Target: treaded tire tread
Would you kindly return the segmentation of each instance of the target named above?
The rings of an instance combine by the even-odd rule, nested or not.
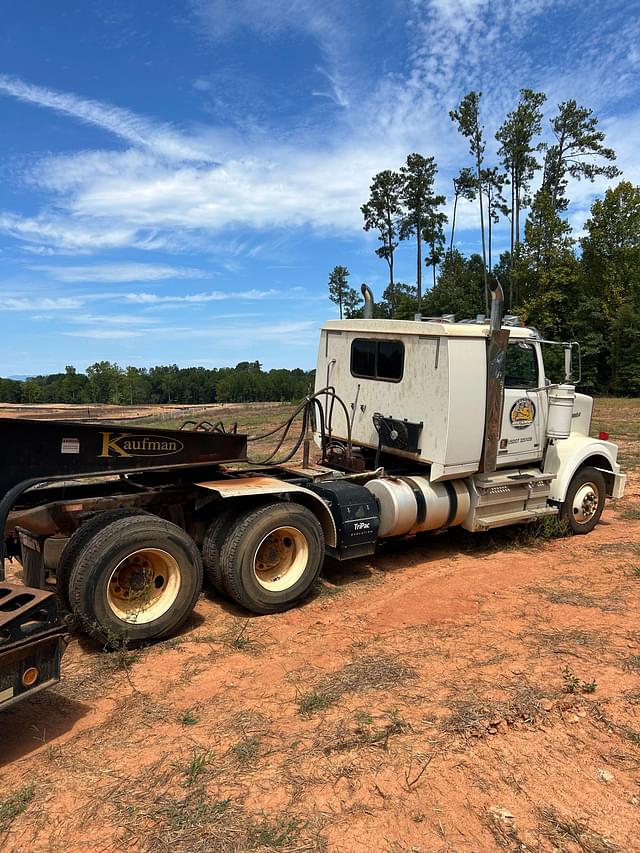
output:
[[[175,524],[148,513],[116,519],[94,534],[79,556],[69,579],[69,598],[72,610],[87,634],[104,643],[125,639],[133,645],[163,638],[172,634],[184,623],[193,610],[202,589],[203,573],[202,561],[198,547],[188,534]],[[120,620],[106,611],[104,616],[99,611],[100,583],[109,577],[116,559],[124,559],[128,548],[132,551],[145,547],[165,548],[178,562],[182,575],[178,598],[170,610],[152,622],[138,625]],[[120,544],[124,545],[122,556],[118,553]]]
[[[77,559],[79,555],[94,535],[105,526],[118,519],[140,515],[151,515],[146,510],[122,507],[102,512],[84,522],[72,535],[64,547],[56,573],[56,590],[66,606],[70,608],[69,594],[68,589],[69,580]]]
[[[223,544],[232,523],[238,516],[238,508],[231,506],[223,509],[212,521],[206,531],[202,546],[202,554],[204,571],[207,579],[219,592],[226,593],[225,580],[221,564],[221,555]]]
[[[567,521],[573,533],[577,535],[583,535],[588,533],[596,526],[600,519],[604,508],[606,493],[606,483],[602,472],[590,466],[585,466],[577,470],[570,482],[562,509],[562,515]],[[599,492],[598,506],[595,514],[590,521],[585,524],[580,524],[575,521],[572,514],[572,508],[573,498],[581,484],[592,481],[597,485]]]
[[[279,502],[268,504],[257,509],[253,508],[240,515],[230,529],[222,548],[220,561],[225,589],[232,598],[243,607],[257,614],[265,614],[283,611],[289,609],[308,595],[320,573],[324,556],[324,538],[321,525],[311,511],[302,505],[290,502]],[[280,523],[294,526],[295,516],[302,517],[315,533],[317,542],[308,542],[311,552],[315,551],[310,560],[312,567],[311,571],[306,571],[300,581],[296,584],[297,592],[292,596],[290,591],[276,596],[262,593],[262,602],[254,595],[243,579],[243,552],[251,535],[264,519],[270,516],[282,515],[284,508],[285,514]]]

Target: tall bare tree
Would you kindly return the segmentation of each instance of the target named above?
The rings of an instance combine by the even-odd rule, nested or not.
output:
[[[507,178],[507,176],[496,167],[483,169],[483,180],[487,201],[488,245],[488,265],[489,271],[493,271],[492,254],[492,244],[493,226],[499,222],[500,216],[508,216],[510,211],[502,194]]]
[[[394,252],[398,245],[400,217],[402,212],[401,199],[403,180],[400,174],[391,170],[385,170],[375,175],[370,186],[370,199],[360,208],[364,218],[364,231],[377,230],[379,240],[381,244],[376,250],[376,254],[385,260],[388,266],[389,274],[389,291],[392,310],[395,308],[394,267]]]
[[[456,122],[460,133],[469,140],[469,147],[475,163],[480,218],[482,245],[482,255],[484,266],[485,306],[487,314],[489,313],[489,301],[486,265],[487,261],[484,217],[483,186],[482,175],[484,155],[486,144],[484,138],[484,128],[480,120],[480,110],[481,92],[472,91],[463,97],[457,109],[449,112],[451,120]]]
[[[450,237],[449,254],[451,254],[453,250],[454,239],[456,223],[457,207],[459,198],[463,198],[468,201],[472,201],[475,199],[477,183],[472,171],[469,167],[464,167],[457,176],[453,178],[454,192],[454,202],[451,233]]]
[[[434,209],[445,202],[444,196],[434,196],[434,184],[437,168],[434,157],[426,158],[419,154],[415,153],[408,155],[406,163],[400,170],[403,181],[401,196],[404,208],[404,214],[401,221],[399,235],[401,239],[405,239],[410,235],[415,235],[417,253],[416,274],[417,311],[421,312],[422,294],[422,244],[425,230],[433,215]]]
[[[511,240],[510,244],[511,258],[517,258],[520,241],[520,215],[522,210],[530,205],[529,187],[536,170],[541,167],[535,153],[540,150],[542,146],[533,144],[534,138],[540,134],[542,125],[542,106],[546,100],[546,94],[525,88],[520,90],[520,97],[515,109],[508,114],[504,122],[496,134],[496,138],[500,145],[498,153],[504,168],[509,176],[511,192]]]

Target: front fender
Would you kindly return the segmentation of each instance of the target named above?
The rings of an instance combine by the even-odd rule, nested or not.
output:
[[[621,474],[617,459],[618,447],[613,443],[578,434],[571,434],[569,438],[560,440],[556,439],[549,442],[545,458],[544,472],[554,474],[555,478],[552,483],[549,499],[560,503],[564,502],[569,484],[577,470],[585,464],[611,473],[604,476],[607,483],[607,493],[609,497],[622,497],[626,480],[625,475]]]

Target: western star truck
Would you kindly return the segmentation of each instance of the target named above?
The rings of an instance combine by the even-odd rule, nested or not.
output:
[[[457,323],[440,320],[373,320],[371,292],[364,286],[365,318],[327,322],[321,331],[315,389],[282,427],[277,449],[260,465],[247,464],[250,437],[209,424],[186,424],[196,429],[151,429],[108,424],[0,419],[0,525],[4,555],[20,560],[29,591],[0,594],[0,703],[14,701],[27,671],[39,673],[31,689],[45,683],[47,672],[17,650],[15,633],[3,629],[2,620],[15,601],[38,594],[42,636],[55,638],[59,665],[59,623],[52,601],[58,600],[84,630],[104,644],[125,638],[131,644],[169,636],[187,619],[200,593],[203,577],[248,610],[262,614],[286,609],[301,601],[314,586],[326,554],[341,560],[373,554],[380,540],[459,526],[474,532],[560,515],[575,534],[587,533],[598,523],[607,497],[621,498],[626,483],[617,461],[617,447],[605,437],[590,438],[593,399],[575,392],[580,349],[571,342],[552,345],[531,329],[503,323],[501,286],[493,283],[491,319]],[[558,385],[545,376],[543,348],[553,346],[562,356],[564,378]],[[295,415],[302,425],[289,452],[278,450],[293,433]],[[311,434],[318,449],[318,460],[311,461]],[[20,642],[30,642],[23,625]],[[302,463],[293,461],[302,448]]]

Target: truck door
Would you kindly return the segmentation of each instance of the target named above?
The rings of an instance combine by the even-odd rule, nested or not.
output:
[[[501,434],[498,453],[498,466],[505,466],[538,461],[542,458],[544,449],[547,399],[546,391],[538,391],[544,381],[536,348],[532,343],[522,340],[512,340],[507,347],[504,399]]]

